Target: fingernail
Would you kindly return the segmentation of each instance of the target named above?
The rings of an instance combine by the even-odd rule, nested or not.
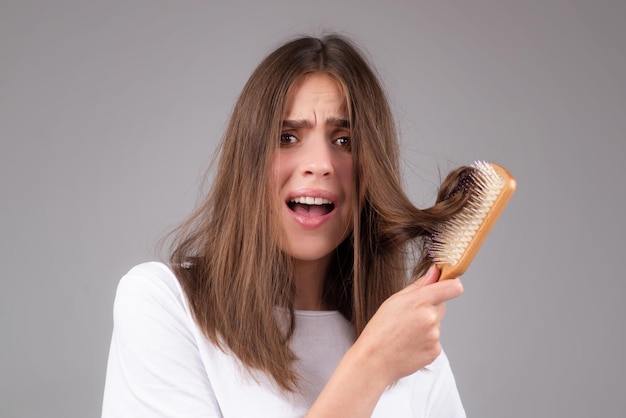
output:
[[[433,263],[430,267],[427,272],[427,276],[430,277],[431,277],[436,274],[437,270],[437,265]]]

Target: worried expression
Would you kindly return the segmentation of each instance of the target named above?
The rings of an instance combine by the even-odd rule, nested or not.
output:
[[[280,139],[280,147],[273,164],[281,202],[281,211],[280,215],[287,253],[297,261],[320,261],[327,260],[332,251],[346,238],[352,228],[353,182],[353,169],[350,132],[345,96],[336,81],[329,75],[316,73],[306,76],[296,84],[287,98]]]

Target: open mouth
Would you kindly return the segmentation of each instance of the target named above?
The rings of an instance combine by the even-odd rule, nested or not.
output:
[[[287,204],[290,209],[297,214],[305,216],[323,216],[328,214],[334,210],[335,205],[330,201],[326,199],[318,197],[297,197],[290,200]]]

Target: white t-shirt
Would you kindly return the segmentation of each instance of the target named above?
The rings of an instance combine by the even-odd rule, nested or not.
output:
[[[303,417],[356,337],[353,327],[338,311],[297,311],[295,331],[290,346],[299,358],[294,367],[301,378],[301,389],[297,394],[280,391],[268,376],[257,371],[252,376],[234,356],[217,348],[203,334],[194,320],[180,284],[170,269],[162,263],[152,262],[133,267],[120,281],[114,303],[114,327],[109,357],[104,394],[102,417],[253,417],[258,418]],[[382,394],[372,417],[466,417],[446,355],[442,353],[429,367],[401,380]],[[278,316],[287,314],[277,310]]]

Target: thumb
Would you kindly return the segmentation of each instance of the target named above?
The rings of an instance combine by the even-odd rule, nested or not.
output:
[[[437,265],[433,263],[426,273],[413,284],[418,288],[420,288],[431,284],[437,282],[440,274],[440,271]]]

